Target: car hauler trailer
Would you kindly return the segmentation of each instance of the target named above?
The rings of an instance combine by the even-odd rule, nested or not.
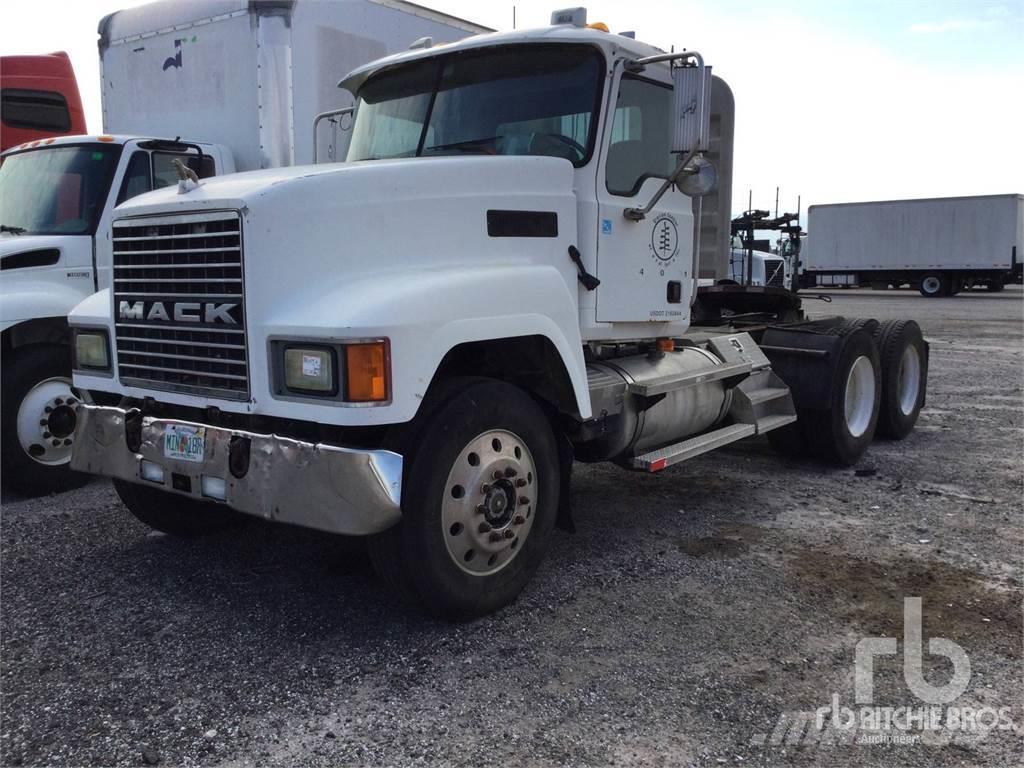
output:
[[[137,194],[178,182],[171,160],[181,158],[201,176],[313,162],[313,125],[319,121],[320,160],[332,160],[344,135],[336,118],[342,95],[333,86],[338,78],[358,65],[426,39],[446,42],[488,29],[413,4],[390,0],[248,2],[241,0],[154,3],[111,14],[99,23],[104,135],[27,140],[0,158],[0,220],[7,231],[0,239],[0,257],[4,271],[0,307],[3,357],[3,483],[25,493],[55,492],[86,480],[68,470],[77,401],[88,394],[71,391],[66,313],[87,295],[110,284],[111,244],[109,226],[114,206]],[[67,97],[72,116],[81,112],[76,92]],[[4,71],[4,120],[12,98]]]
[[[340,83],[357,98],[347,162],[326,167],[269,170],[209,180],[182,197],[159,192],[125,203],[113,224],[116,284],[81,303],[72,313],[76,385],[124,398],[118,406],[82,405],[71,462],[78,471],[110,476],[130,512],[153,528],[187,538],[223,528],[248,515],[342,534],[367,536],[374,563],[387,580],[434,615],[464,619],[497,609],[516,598],[541,561],[556,523],[570,527],[569,484],[573,461],[610,461],[639,472],[653,472],[744,438],[765,434],[780,450],[850,465],[864,453],[877,431],[898,439],[911,431],[924,400],[929,350],[913,320],[806,319],[793,292],[771,287],[713,286],[697,291],[700,252],[727,265],[730,226],[721,206],[699,207],[701,196],[714,192],[710,124],[717,80],[696,51],[669,52],[585,24],[585,10],[555,12],[551,27],[493,34],[392,56],[356,69]],[[718,142],[719,168],[729,167],[731,142]]]
[[[1001,291],[1006,283],[1020,277],[1024,255],[1024,194],[979,196],[855,203],[811,206],[808,211],[808,236],[800,257],[806,269],[802,279],[805,286],[869,285],[881,287],[910,284],[927,297],[950,296],[974,285],[984,285],[993,291]]]

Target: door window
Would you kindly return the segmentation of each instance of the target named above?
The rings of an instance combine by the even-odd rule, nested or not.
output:
[[[649,177],[668,178],[677,162],[671,152],[671,119],[672,90],[671,86],[633,77],[623,77],[620,82],[612,125],[611,138],[606,165],[606,185],[610,193],[623,196],[635,196],[644,181]]]
[[[148,153],[144,151],[135,151],[130,159],[117,200],[118,205],[122,202],[152,189],[150,162]]]

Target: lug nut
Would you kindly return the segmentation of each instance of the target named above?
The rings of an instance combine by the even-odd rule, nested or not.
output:
[[[51,413],[53,409],[52,407],[48,405],[49,406],[45,406],[44,411],[46,413]]]
[[[530,503],[530,501],[527,497],[523,496],[520,496],[518,502],[518,503],[522,505],[526,505]]]
[[[515,484],[517,488],[521,488],[526,486],[527,484],[527,480],[523,478],[518,478],[520,479],[517,479]]]
[[[494,480],[498,480],[503,479],[505,475],[503,471],[501,470],[495,470],[493,473],[493,478]]]
[[[496,532],[492,532],[489,537],[490,542],[497,542],[502,539],[502,535]]]
[[[55,439],[52,441],[52,445],[55,447],[59,446],[61,442],[59,439]]]
[[[73,398],[68,398],[65,403],[69,406],[73,406],[77,404],[77,401]]]
[[[476,512],[479,514],[485,514],[487,510],[486,506],[482,504],[476,506]]]
[[[518,515],[514,517],[513,523],[517,525],[521,525],[525,523],[526,519],[523,515]]]
[[[481,533],[487,533],[492,530],[492,526],[486,522],[482,522],[479,526],[478,531]]]
[[[515,533],[510,530],[506,529],[504,532],[504,538],[507,539],[511,539],[515,537]]]
[[[64,404],[64,400],[60,398],[56,398],[54,401],[55,405],[59,406]]]
[[[40,426],[46,426],[48,425],[48,421],[47,419],[43,419],[41,420],[40,421]]]
[[[517,471],[513,468],[510,467],[505,470],[504,474],[506,478],[512,478],[517,476]]]
[[[480,488],[480,493],[482,494],[486,494],[488,493],[490,489],[490,485],[487,483],[483,483]]]
[[[44,431],[43,434],[44,439],[48,439],[51,437],[51,433],[48,431]]]
[[[64,442],[64,446],[69,446],[71,445],[73,441],[70,439],[65,439]]]

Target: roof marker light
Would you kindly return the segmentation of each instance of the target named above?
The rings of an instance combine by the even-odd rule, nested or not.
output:
[[[580,7],[557,10],[553,12],[551,18],[551,25],[555,26],[562,25],[569,25],[577,27],[586,27],[587,12],[586,8]]]

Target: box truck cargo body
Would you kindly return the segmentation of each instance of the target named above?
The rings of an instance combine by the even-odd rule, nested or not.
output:
[[[810,206],[808,213],[808,237],[801,256],[805,268],[804,285],[913,285],[925,296],[952,295],[973,285],[986,285],[992,290],[1001,290],[1005,283],[1020,275],[1024,235],[1024,194],[996,195]]]
[[[103,19],[99,27],[104,130],[110,133],[166,135],[186,117],[190,135],[231,147],[239,171],[312,163],[314,159],[313,121],[317,114],[351,105],[351,95],[336,86],[342,76],[363,63],[405,49],[423,37],[438,45],[491,29],[409,3],[392,0],[337,0],[329,3],[312,0],[205,0],[185,3],[155,3],[117,12]],[[321,160],[340,158],[337,143],[346,139],[337,121],[322,123],[316,157]]]

